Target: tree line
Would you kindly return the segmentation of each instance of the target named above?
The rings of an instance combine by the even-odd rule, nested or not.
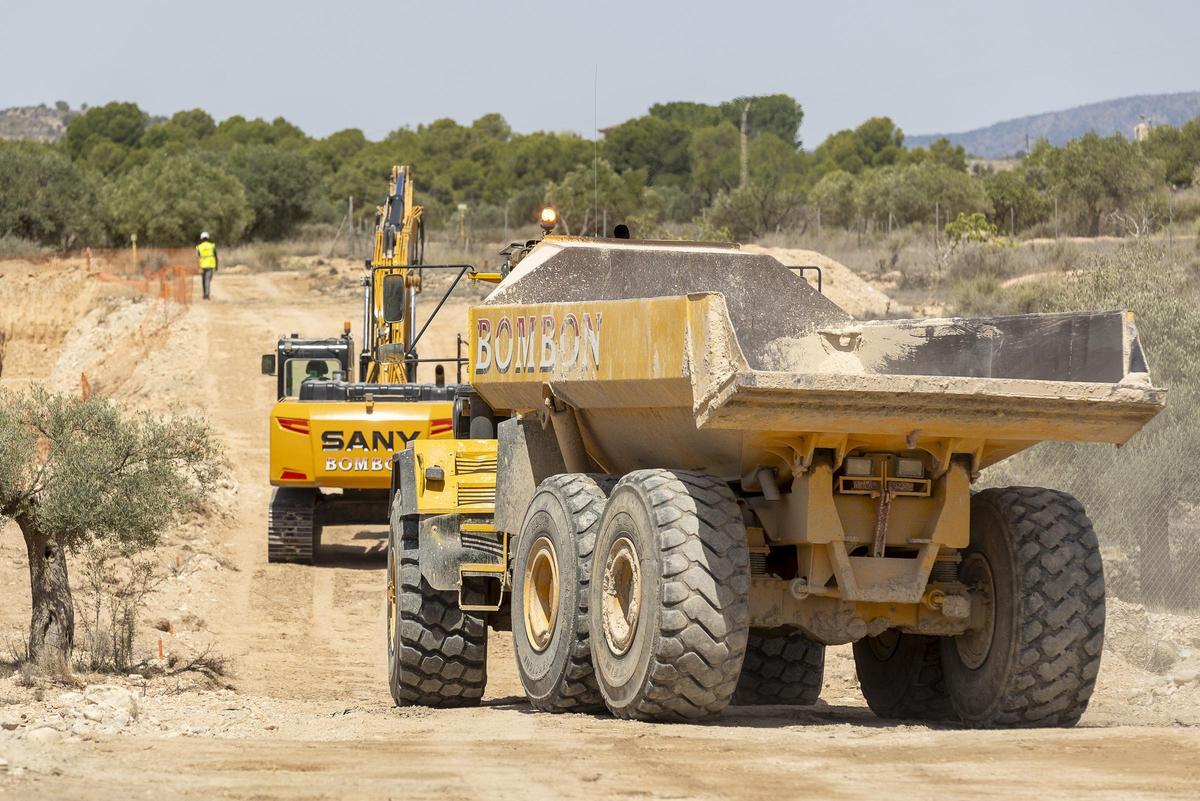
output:
[[[286,239],[308,222],[337,223],[352,196],[364,221],[371,216],[391,164],[410,163],[416,168],[418,196],[434,226],[456,223],[464,212],[475,226],[532,222],[543,202],[556,205],[566,233],[591,234],[624,220],[641,236],[677,233],[739,239],[814,224],[856,229],[939,223],[958,213],[981,213],[1003,230],[1024,231],[1053,222],[1066,232],[1093,235],[1118,226],[1119,214],[1143,223],[1163,217],[1168,190],[1192,185],[1200,158],[1200,119],[1179,128],[1156,127],[1144,143],[1090,134],[1058,148],[1042,141],[1015,162],[998,169],[969,162],[965,151],[943,139],[926,148],[905,148],[903,132],[887,117],[879,117],[831,135],[809,152],[799,138],[804,110],[786,94],[738,98],[718,105],[676,101],[653,105],[648,113],[605,130],[597,143],[573,133],[515,133],[500,114],[487,114],[466,126],[449,119],[395,130],[376,142],[353,128],[315,139],[281,117],[269,122],[235,116],[218,123],[202,109],[187,110],[157,121],[133,103],[113,102],[75,115],[59,143],[0,142],[0,233],[60,248],[125,243],[133,233],[149,245],[181,245],[206,228],[221,242]]]

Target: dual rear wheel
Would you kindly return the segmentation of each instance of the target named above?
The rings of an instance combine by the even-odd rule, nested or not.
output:
[[[618,717],[661,720],[702,718],[719,712],[737,696],[738,703],[811,703],[819,692],[824,649],[793,631],[751,631],[749,627],[749,556],[742,514],[734,494],[723,481],[691,471],[639,470],[614,483],[611,479],[575,474],[551,477],[538,488],[519,536],[514,557],[513,638],[520,674],[528,698],[536,708],[551,711],[609,710]],[[750,677],[749,688],[739,688],[739,677]]]

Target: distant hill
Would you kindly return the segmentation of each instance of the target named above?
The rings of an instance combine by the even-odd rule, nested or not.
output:
[[[0,139],[50,141],[55,141],[62,136],[71,117],[79,113],[68,108],[40,105],[0,109]]]
[[[1130,138],[1141,115],[1154,124],[1180,125],[1200,115],[1200,91],[1173,94],[1143,95],[1098,102],[1060,111],[1049,112],[996,123],[986,127],[959,133],[905,136],[905,144],[910,147],[926,146],[943,135],[955,144],[961,144],[971,155],[983,158],[1004,158],[1025,150],[1027,141],[1030,145],[1044,137],[1057,146],[1091,131],[1104,136],[1119,132]]]

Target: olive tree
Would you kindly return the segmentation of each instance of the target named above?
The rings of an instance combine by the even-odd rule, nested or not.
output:
[[[794,147],[770,133],[764,133],[751,140],[748,151],[749,169],[749,183],[731,191],[719,193],[701,221],[701,225],[711,236],[732,238],[743,241],[753,239],[779,228],[792,219],[804,202],[803,179],[804,157]]]
[[[614,170],[607,161],[601,159],[594,165],[581,165],[564,176],[561,181],[549,183],[544,194],[544,202],[556,208],[563,233],[570,235],[603,235],[602,226],[605,217],[614,222],[621,222],[640,211],[644,193],[645,172],[641,170],[631,170],[621,174]]]
[[[108,186],[105,193],[109,223],[114,239],[123,242],[130,234],[137,233],[143,243],[166,246],[181,246],[194,243],[199,231],[209,230],[218,243],[229,243],[240,240],[254,219],[254,212],[241,181],[194,152],[177,153],[166,149],[154,155],[145,165],[131,170]]]
[[[1041,142],[1031,154],[1029,164],[1046,169],[1052,191],[1080,208],[1087,235],[1094,237],[1100,234],[1101,223],[1105,215],[1123,210],[1161,190],[1166,179],[1162,163],[1149,158],[1136,143],[1131,143],[1119,135],[1103,138],[1091,131],[1057,149]]]
[[[824,218],[828,223],[848,228],[854,223],[856,215],[855,194],[857,177],[843,170],[835,169],[822,177],[812,189],[810,200],[819,207]]]
[[[0,236],[10,235],[64,248],[71,247],[97,234],[100,228],[96,205],[96,192],[92,180],[55,147],[35,142],[0,142]]]
[[[53,673],[67,673],[74,644],[74,606],[69,582],[67,554],[92,543],[113,545],[130,552],[154,546],[163,531],[183,515],[203,508],[205,490],[222,466],[220,450],[203,422],[190,418],[163,418],[146,413],[126,414],[110,401],[102,398],[81,399],[36,388],[22,392],[0,391],[0,522],[13,519],[23,536],[28,556],[32,607],[27,658],[38,668]]]

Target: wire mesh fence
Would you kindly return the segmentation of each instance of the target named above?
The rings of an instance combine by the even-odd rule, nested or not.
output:
[[[1170,420],[1158,425],[1152,424],[1124,447],[1097,444],[1045,443],[985,471],[980,482],[983,487],[1017,484],[1047,486],[1068,492],[1080,499],[1093,523],[1101,545],[1108,595],[1149,608],[1189,614],[1200,614],[1200,483],[1190,466],[1191,454],[1185,449],[1171,447]]]

